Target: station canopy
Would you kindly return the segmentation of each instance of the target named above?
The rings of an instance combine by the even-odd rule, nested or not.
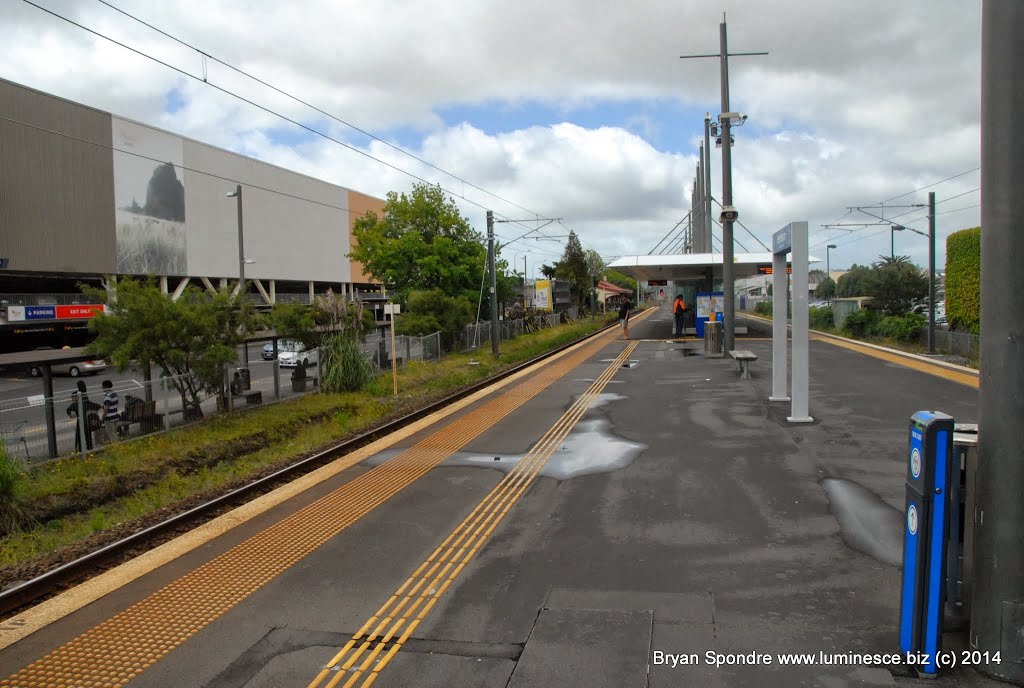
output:
[[[713,279],[722,280],[723,255],[719,253],[681,254],[624,256],[615,260],[607,267],[644,282],[666,280],[674,282],[700,281],[706,278],[709,266],[713,271]],[[772,253],[734,253],[734,278],[738,280],[771,273]],[[811,257],[809,262],[814,263],[821,260]]]

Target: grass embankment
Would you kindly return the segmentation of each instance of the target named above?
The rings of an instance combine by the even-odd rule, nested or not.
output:
[[[20,518],[21,528],[0,523],[0,584],[22,576],[17,567],[84,541],[121,536],[150,521],[168,516],[190,500],[213,496],[385,421],[405,414],[443,396],[603,327],[607,319],[595,319],[564,325],[501,343],[501,361],[495,361],[488,350],[448,356],[437,362],[411,362],[398,370],[399,396],[393,396],[391,371],[382,372],[362,393],[314,394],[240,413],[219,415],[192,426],[120,444],[84,458],[73,457],[37,467],[21,477],[11,496],[0,496]]]

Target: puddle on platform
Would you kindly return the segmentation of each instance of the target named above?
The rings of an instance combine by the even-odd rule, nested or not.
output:
[[[615,471],[628,466],[647,446],[631,442],[615,436],[610,430],[610,423],[604,418],[581,420],[566,439],[558,446],[540,471],[539,475],[559,480],[564,480],[578,476]],[[462,466],[498,469],[506,473],[510,471],[523,459],[523,455],[484,455],[468,452],[459,452],[442,462],[441,466]],[[378,453],[363,461],[360,465],[373,466],[379,465],[396,456],[402,450],[390,449]],[[604,393],[597,396],[590,405],[590,409],[598,408],[615,401],[623,400],[627,397],[612,393]]]
[[[849,546],[879,561],[900,568],[902,564],[903,536],[903,513],[885,502],[875,493],[855,482],[843,479],[824,479],[822,485],[829,501],[831,510],[839,522],[843,540]]]

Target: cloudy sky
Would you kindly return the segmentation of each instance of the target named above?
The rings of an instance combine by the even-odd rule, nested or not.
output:
[[[875,219],[846,207],[926,203],[928,191],[936,191],[939,265],[944,265],[944,237],[951,231],[979,225],[980,2],[960,0],[819,0],[730,0],[723,4],[678,0],[518,0],[406,0],[274,2],[263,0],[110,0],[110,4],[377,137],[385,144],[269,89],[125,16],[99,0],[32,0],[37,4],[168,64],[158,64],[20,0],[6,0],[0,8],[1,77],[374,195],[409,189],[417,177],[439,184],[457,198],[469,222],[483,231],[485,207],[506,218],[559,217],[563,222],[543,228],[550,240],[521,239],[505,248],[504,257],[534,265],[558,259],[568,227],[606,258],[647,253],[687,214],[705,112],[721,112],[718,59],[680,60],[680,55],[717,53],[721,15],[727,11],[730,51],[771,53],[730,60],[731,110],[749,115],[733,149],[734,202],[746,227],[765,244],[775,230],[794,219],[810,222],[812,254],[824,257],[826,243],[834,243],[832,269],[871,262],[890,250],[889,226],[822,228],[827,223],[873,223]],[[896,233],[896,251],[925,266],[928,241],[915,233]],[[873,212],[926,232],[926,210],[891,207]],[[211,83],[328,135],[332,141],[211,87]],[[712,156],[713,194],[720,199],[721,163],[717,149]],[[737,227],[738,251],[760,247],[747,231]],[[502,223],[497,234],[509,241],[529,229]]]

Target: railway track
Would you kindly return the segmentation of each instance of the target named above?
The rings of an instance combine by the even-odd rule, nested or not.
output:
[[[0,592],[0,618],[6,617],[38,601],[105,570],[138,552],[144,551],[161,541],[205,521],[226,509],[232,508],[402,428],[494,383],[606,331],[610,325],[471,385],[406,415],[328,448],[182,512],[31,579]]]

